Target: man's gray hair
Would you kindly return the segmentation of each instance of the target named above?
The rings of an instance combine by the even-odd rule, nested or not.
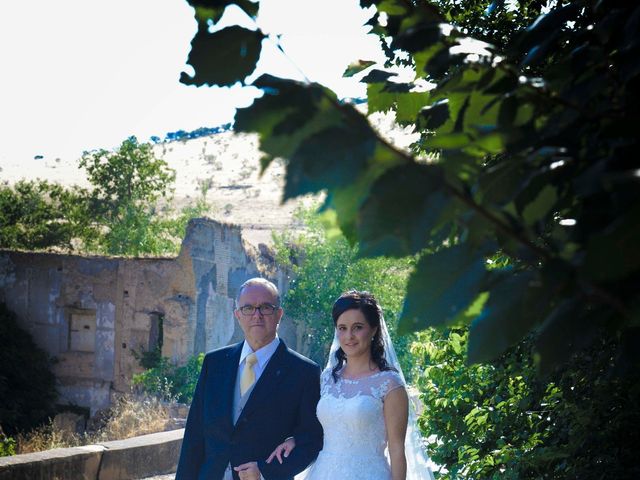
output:
[[[280,294],[278,289],[276,285],[272,282],[266,279],[259,277],[256,277],[249,279],[242,284],[239,289],[235,301],[236,308],[239,306],[239,301],[240,297],[245,289],[250,286],[259,285],[271,290],[274,296],[276,305],[279,307],[280,305]]]

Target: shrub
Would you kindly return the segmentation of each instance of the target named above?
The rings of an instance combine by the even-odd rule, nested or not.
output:
[[[189,358],[185,365],[179,366],[173,363],[167,357],[162,357],[156,367],[148,369],[142,373],[134,375],[133,379],[133,383],[140,391],[148,394],[155,395],[162,399],[186,403],[190,403],[193,397],[194,391],[204,358],[204,354],[200,353]]]
[[[636,406],[640,400],[640,382],[610,375],[607,370],[617,346],[602,340],[596,348],[589,349],[578,356],[562,371],[550,377],[542,378],[536,374],[531,338],[522,342],[491,364],[466,365],[464,355],[468,342],[468,328],[456,328],[443,332],[429,331],[421,333],[412,348],[419,374],[416,380],[426,407],[420,420],[423,431],[429,439],[429,452],[435,463],[446,466],[448,472],[439,477],[444,480],[461,478],[478,479],[565,479],[640,478],[640,469],[631,446],[640,443],[640,415]]]
[[[293,272],[294,276],[283,298],[283,305],[286,315],[303,328],[298,331],[304,333],[303,342],[299,346],[302,352],[321,366],[325,365],[328,353],[334,334],[334,328],[331,316],[332,305],[341,293],[350,289],[367,290],[374,294],[383,308],[385,317],[399,360],[407,378],[411,376],[411,359],[408,347],[414,335],[396,336],[395,331],[412,259],[370,258],[359,258],[357,248],[349,244],[345,237],[332,225],[331,219],[315,213],[311,210],[300,210],[297,214],[298,219],[306,226],[306,231],[297,235],[286,233],[275,236],[276,257],[279,263]]]
[[[14,455],[16,452],[15,448],[16,446],[16,441],[11,437],[7,437],[4,433],[0,427],[0,457]]]

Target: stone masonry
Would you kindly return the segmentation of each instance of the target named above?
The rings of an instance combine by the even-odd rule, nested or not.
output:
[[[55,359],[53,370],[57,378],[61,403],[91,408],[91,414],[110,405],[113,395],[130,391],[133,374],[142,371],[133,353],[154,349],[162,332],[162,354],[176,362],[182,363],[191,355],[223,346],[242,338],[242,333],[233,317],[234,299],[241,284],[248,278],[259,275],[269,278],[284,292],[287,287],[287,275],[277,268],[268,255],[261,254],[243,241],[240,228],[207,219],[197,219],[190,222],[179,256],[175,258],[125,258],[8,251],[0,251],[0,298],[17,316],[23,327],[31,333],[35,341]],[[294,326],[284,318],[279,334],[291,347],[296,348]]]

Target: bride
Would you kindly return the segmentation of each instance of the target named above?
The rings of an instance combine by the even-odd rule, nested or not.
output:
[[[374,296],[370,293],[352,290],[341,295],[334,304],[332,314],[335,327],[335,335],[327,366],[321,376],[321,396],[317,408],[317,415],[324,431],[324,445],[315,463],[295,479],[315,480],[354,479],[381,480],[428,480],[434,479],[422,450],[414,414],[410,407],[405,382],[389,337],[381,310]],[[295,438],[289,438],[275,449],[267,461],[269,463],[275,458],[282,462],[295,447]]]

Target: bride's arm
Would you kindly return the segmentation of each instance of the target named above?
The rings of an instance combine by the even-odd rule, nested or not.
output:
[[[408,415],[408,397],[405,388],[395,388],[386,395],[384,399],[384,418],[388,439],[388,448],[391,466],[392,480],[405,480],[407,467],[405,453],[405,438],[407,429]]]
[[[294,437],[288,437],[284,442],[277,446],[275,450],[272,452],[266,461],[266,463],[271,463],[275,457],[277,459],[281,465],[283,462],[283,457],[287,458],[296,445]]]

